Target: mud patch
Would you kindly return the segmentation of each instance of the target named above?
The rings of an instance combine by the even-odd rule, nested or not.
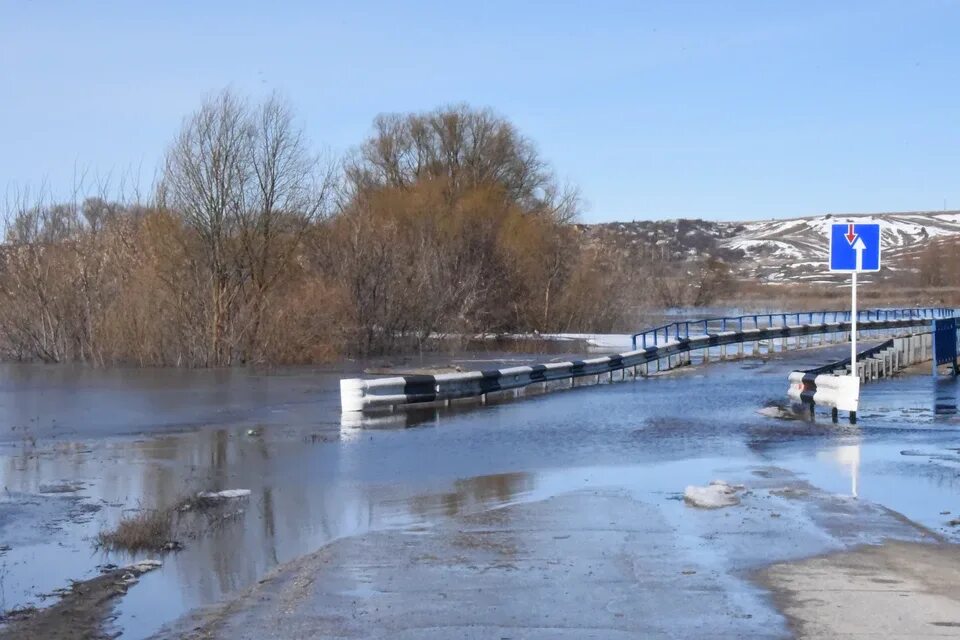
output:
[[[117,598],[125,594],[130,587],[136,583],[141,575],[161,566],[160,561],[148,560],[124,567],[114,568],[93,579],[73,583],[69,588],[60,591],[61,599],[55,604],[42,610],[31,607],[12,610],[0,616],[0,623],[6,624],[0,631],[0,640],[11,640],[29,638],[42,638],[46,640],[97,640],[114,638],[116,634],[105,628]]]
[[[805,410],[798,405],[790,405],[779,403],[772,403],[756,411],[760,415],[781,420],[803,420],[807,418],[809,414],[809,410]]]

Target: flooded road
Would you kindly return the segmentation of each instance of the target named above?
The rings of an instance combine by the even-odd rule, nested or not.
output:
[[[960,420],[956,379],[933,380],[928,372],[877,382],[864,388],[859,425],[832,425],[824,412],[813,422],[776,420],[756,413],[768,403],[784,401],[788,371],[822,363],[846,352],[843,345],[758,359],[720,362],[633,382],[584,387],[485,407],[419,412],[409,427],[341,427],[337,381],[363,367],[253,371],[114,371],[6,365],[0,367],[0,478],[5,489],[0,501],[0,608],[49,603],[41,597],[73,580],[97,575],[97,566],[142,558],[95,550],[94,537],[132,508],[172,505],[183,495],[199,491],[241,488],[253,491],[240,518],[184,543],[184,551],[164,555],[164,567],[145,576],[118,604],[113,626],[127,638],[147,638],[196,608],[217,603],[254,584],[274,568],[337,541],[346,542],[369,532],[442,528],[455,519],[478,517],[494,508],[519,508],[590,490],[627,491],[693,540],[702,534],[696,518],[678,499],[685,487],[720,477],[755,485],[763,482],[762,469],[775,469],[830,497],[850,498],[896,512],[948,540],[960,541],[960,529],[946,524],[960,512]],[[756,545],[734,554],[738,566],[762,566],[769,561],[813,555],[836,548],[838,539],[875,542],[889,531],[869,520],[826,536],[822,521],[784,509],[768,521],[795,533],[776,554]],[[757,620],[774,615],[759,599],[748,607]],[[724,565],[731,558],[697,551],[701,561]],[[517,356],[523,362],[543,357]]]

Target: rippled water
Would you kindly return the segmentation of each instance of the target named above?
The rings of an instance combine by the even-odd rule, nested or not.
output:
[[[0,453],[0,477],[7,492],[0,505],[0,544],[11,548],[0,556],[0,595],[5,608],[37,600],[37,595],[65,585],[68,579],[94,576],[98,564],[128,559],[93,550],[92,538],[131,507],[169,504],[191,491],[242,488],[253,490],[242,517],[186,544],[184,551],[166,556],[164,568],[146,576],[120,603],[117,624],[126,637],[145,637],[194,607],[214,602],[255,582],[271,568],[337,539],[374,529],[431,525],[447,517],[593,486],[622,486],[658,502],[674,496],[686,486],[752,467],[775,466],[790,469],[827,491],[879,502],[951,537],[941,511],[953,509],[960,479],[958,389],[955,378],[932,379],[928,372],[865,386],[859,425],[831,425],[825,412],[815,422],[774,420],[755,413],[766,403],[785,400],[787,371],[844,355],[846,346],[777,355],[764,360],[727,361],[638,381],[580,388],[481,407],[418,412],[410,419],[369,428],[340,427],[337,369],[293,369],[270,373],[247,371],[95,371],[75,368],[3,367],[0,371],[0,428],[6,435]],[[67,481],[83,481],[80,493],[37,495],[42,486]]]

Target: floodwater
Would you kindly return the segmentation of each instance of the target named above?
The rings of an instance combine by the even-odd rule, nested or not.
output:
[[[845,345],[745,360],[717,362],[631,382],[588,386],[489,405],[416,412],[411,419],[378,422],[373,426],[341,426],[337,380],[362,370],[362,365],[259,371],[92,370],[80,368],[3,365],[0,375],[0,608],[44,603],[43,594],[96,574],[98,564],[128,562],[129,556],[95,550],[93,537],[133,508],[170,505],[189,492],[238,488],[253,491],[240,517],[185,543],[182,551],[165,555],[163,569],[146,575],[118,604],[114,626],[127,638],[146,638],[195,608],[221,601],[256,582],[273,568],[339,539],[377,530],[433,526],[455,516],[544,499],[591,487],[623,487],[681,518],[685,512],[676,499],[684,487],[761,468],[785,469],[826,492],[873,502],[900,513],[949,540],[960,541],[960,531],[946,524],[960,509],[960,420],[956,379],[932,379],[928,369],[864,387],[859,425],[831,424],[825,411],[813,421],[769,419],[756,410],[785,398],[788,372],[844,356]],[[535,361],[544,357],[492,355],[490,360]],[[79,483],[77,492],[53,492],[65,483]]]

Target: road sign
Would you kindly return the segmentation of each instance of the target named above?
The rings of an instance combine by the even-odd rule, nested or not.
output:
[[[830,272],[875,272],[880,270],[880,225],[876,223],[866,224],[845,223],[832,225],[830,239]]]
[[[850,379],[856,378],[856,385],[851,381],[846,389],[842,399],[850,414],[851,423],[856,423],[856,417],[859,401],[859,378],[856,361],[857,353],[857,276],[858,272],[874,272],[880,270],[880,225],[876,223],[868,224],[844,223],[831,225],[829,266],[831,272],[851,273],[851,318],[850,322],[851,362]]]

